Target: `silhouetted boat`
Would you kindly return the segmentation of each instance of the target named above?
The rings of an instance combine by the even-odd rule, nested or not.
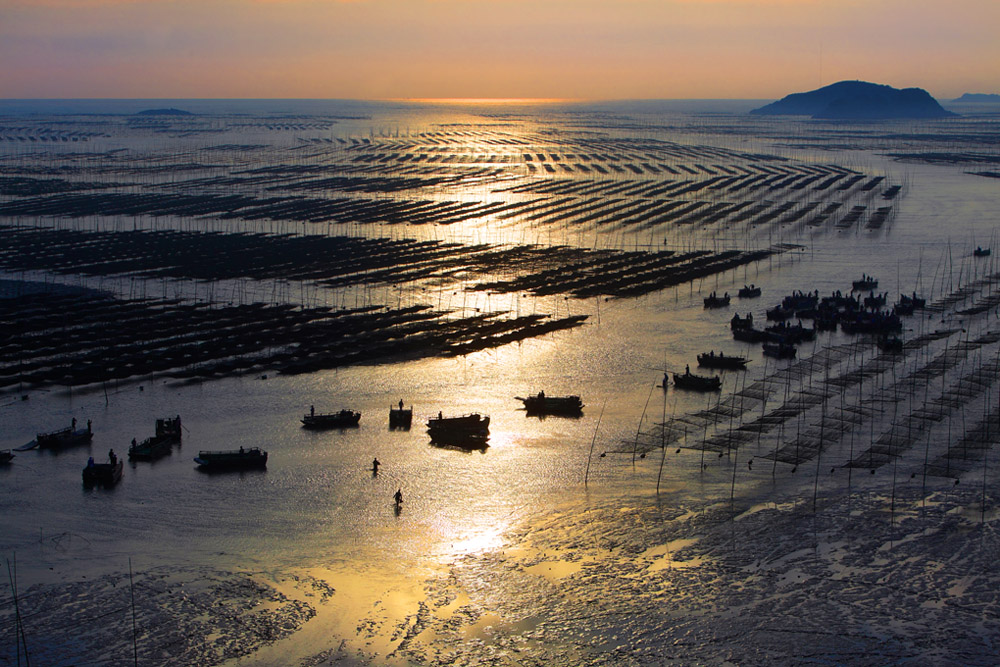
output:
[[[340,428],[354,427],[358,425],[362,413],[344,409],[336,413],[316,414],[313,406],[311,406],[310,413],[303,416],[301,420],[304,427],[313,429]]]
[[[123,461],[121,460],[111,452],[107,463],[95,463],[92,457],[89,460],[82,472],[83,485],[87,487],[100,486],[109,487],[113,486],[122,478],[123,470]]]
[[[687,369],[684,374],[674,373],[674,385],[678,388],[699,391],[715,391],[721,389],[721,379],[717,376],[704,376],[693,374]]]
[[[725,356],[722,351],[717,355],[713,352],[699,354],[697,357],[699,366],[711,368],[739,370],[745,369],[749,359],[737,356]]]
[[[152,460],[168,454],[172,447],[172,440],[168,438],[154,436],[137,443],[134,439],[128,450],[128,458],[131,460]]]
[[[730,297],[727,292],[723,297],[718,297],[714,291],[709,297],[704,297],[704,308],[719,308],[728,306],[730,303]]]
[[[973,251],[973,255],[977,257],[985,257],[991,255],[991,248],[986,248],[978,247]]]
[[[753,327],[753,318],[752,313],[748,313],[746,317],[741,318],[737,312],[730,321],[730,326],[733,331],[740,329],[749,329]]]
[[[740,298],[753,298],[760,297],[762,293],[761,288],[751,284],[749,287],[745,285],[738,290],[737,296]]]
[[[779,359],[788,358],[794,358],[796,355],[796,348],[792,345],[785,343],[764,343],[762,347],[762,351],[764,355]]]
[[[181,417],[178,415],[174,417],[156,419],[155,426],[155,434],[157,438],[166,439],[170,441],[178,441],[182,439],[182,434]]]
[[[14,455],[11,449],[4,450],[0,450],[0,464],[6,464],[11,462],[14,457]]]
[[[58,449],[90,442],[92,438],[91,422],[88,420],[87,429],[75,429],[77,419],[73,418],[71,427],[45,433],[39,433],[36,437],[36,443],[39,448],[45,448]]]
[[[860,280],[856,280],[852,282],[853,291],[867,291],[872,290],[878,287],[878,280],[873,277],[863,274],[863,278]]]
[[[480,415],[476,413],[454,417],[444,417],[440,411],[438,417],[429,419],[427,423],[428,432],[443,434],[448,433],[486,436],[489,432],[490,417]]]
[[[536,395],[527,397],[528,398],[514,397],[524,404],[525,410],[530,414],[544,415],[549,414],[576,415],[580,414],[584,406],[579,396],[546,396],[543,390]]]
[[[403,428],[407,429],[411,426],[412,420],[412,408],[404,408],[401,400],[398,408],[390,407],[389,418],[389,426],[392,428]]]
[[[267,452],[257,447],[241,448],[237,450],[205,451],[200,451],[194,461],[206,469],[232,469],[265,468],[268,456]]]

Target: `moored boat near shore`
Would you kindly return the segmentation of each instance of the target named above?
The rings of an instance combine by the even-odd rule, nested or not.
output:
[[[303,416],[301,421],[304,427],[315,429],[357,427],[362,413],[344,409],[335,413],[319,414],[315,413],[315,407],[310,405],[310,413]]]
[[[241,447],[237,450],[200,451],[198,456],[193,460],[205,469],[217,469],[221,470],[232,469],[265,468],[268,456],[267,452],[257,447],[245,448]]]

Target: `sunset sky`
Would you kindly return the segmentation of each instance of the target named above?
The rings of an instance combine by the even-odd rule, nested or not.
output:
[[[902,87],[917,86],[944,100],[968,92],[1000,92],[1000,0],[0,0],[0,98],[569,98],[573,99],[652,98],[773,98],[846,79],[860,79]]]

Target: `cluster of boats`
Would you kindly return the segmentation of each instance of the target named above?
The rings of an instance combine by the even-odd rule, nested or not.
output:
[[[425,424],[432,444],[468,448],[485,448],[488,442],[490,417],[476,413],[448,416],[439,411],[436,417],[429,418]],[[514,397],[522,403],[527,414],[537,416],[557,415],[574,417],[582,415],[584,405],[579,396],[547,396],[543,390],[526,398]],[[317,413],[312,405],[309,413],[300,418],[304,428],[315,429],[341,429],[358,427],[362,413],[347,409],[329,413]],[[409,429],[412,425],[413,407],[405,407],[402,399],[397,406],[389,407],[389,429]]]

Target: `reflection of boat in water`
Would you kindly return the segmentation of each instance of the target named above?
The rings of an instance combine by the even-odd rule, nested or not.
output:
[[[237,450],[207,451],[200,451],[198,455],[194,460],[201,466],[208,469],[232,469],[265,468],[268,456],[267,452],[257,447],[245,449],[242,447]]]
[[[716,391],[721,389],[721,379],[717,376],[704,376],[692,374],[688,368],[684,374],[674,373],[674,384],[677,388],[698,391]]]
[[[722,351],[717,356],[712,350],[711,352],[699,354],[697,357],[699,366],[722,369],[739,370],[744,370],[749,359],[742,357],[730,355],[726,357]]]
[[[344,409],[336,413],[316,414],[314,406],[310,406],[310,414],[305,414],[301,420],[304,427],[313,429],[354,427],[358,425],[362,413]]]
[[[404,408],[404,402],[400,400],[397,408],[391,406],[389,414],[389,424],[390,428],[394,428],[409,429],[412,422],[412,408]]]
[[[439,412],[438,417],[429,419],[427,423],[428,432],[434,444],[457,447],[465,449],[484,449],[487,445],[490,417],[480,415],[476,413],[454,417],[445,417]]]
[[[14,455],[11,449],[7,449],[5,450],[0,450],[0,465],[10,463],[14,457]]]
[[[155,426],[155,437],[170,441],[179,441],[182,439],[181,424],[181,417],[178,415],[174,417],[156,419]]]
[[[109,461],[106,463],[95,463],[92,457],[88,460],[87,466],[82,470],[82,477],[84,486],[88,487],[98,486],[109,487],[113,486],[122,478],[123,470],[123,462],[111,451],[109,454]]]
[[[526,398],[514,397],[523,403],[525,409],[529,414],[540,415],[580,415],[584,406],[579,396],[574,395],[568,396],[546,396],[543,390],[537,394]]]
[[[41,433],[37,434],[36,439],[37,446],[41,448],[46,448],[57,449],[90,442],[92,438],[91,422],[88,420],[86,429],[76,429],[76,419],[74,418],[70,427],[46,433]]]

